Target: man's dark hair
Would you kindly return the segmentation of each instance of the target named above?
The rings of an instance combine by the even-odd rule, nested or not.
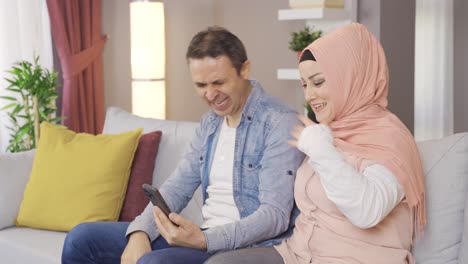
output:
[[[186,59],[201,59],[207,57],[215,58],[224,55],[228,57],[239,75],[242,67],[242,66],[247,59],[247,54],[244,46],[239,38],[226,29],[221,27],[216,26],[214,27],[209,27],[205,30],[198,33],[192,38],[186,54]]]

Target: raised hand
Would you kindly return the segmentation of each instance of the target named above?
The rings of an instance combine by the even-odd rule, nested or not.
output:
[[[298,118],[301,122],[301,124],[296,125],[291,132],[293,139],[289,140],[288,139],[288,144],[297,148],[298,146],[298,142],[299,138],[305,127],[309,126],[310,125],[314,125],[316,124],[309,119],[309,118],[304,115],[298,115]]]

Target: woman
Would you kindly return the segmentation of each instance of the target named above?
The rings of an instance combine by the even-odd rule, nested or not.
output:
[[[289,142],[308,155],[298,171],[295,186],[295,200],[301,212],[296,221],[293,235],[280,245],[273,248],[247,249],[225,253],[209,259],[207,263],[262,263],[264,257],[268,256],[268,263],[415,263],[410,251],[414,232],[420,235],[426,222],[423,172],[417,148],[412,135],[397,117],[387,110],[388,71],[384,53],[380,44],[362,24],[353,23],[342,27],[314,42],[303,51],[299,65],[300,74],[306,100],[313,110],[320,125],[301,116],[303,124],[292,132],[294,139]]]

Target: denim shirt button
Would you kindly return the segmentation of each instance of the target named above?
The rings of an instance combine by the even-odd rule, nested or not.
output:
[[[251,116],[247,116],[247,118],[250,122],[252,119],[252,117]]]
[[[254,166],[252,164],[248,164],[248,167],[251,168]]]
[[[292,170],[288,170],[287,173],[289,175],[293,175],[293,174]]]
[[[199,159],[201,161],[203,161],[203,157],[201,155]]]

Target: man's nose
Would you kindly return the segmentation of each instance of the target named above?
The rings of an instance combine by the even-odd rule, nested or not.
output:
[[[209,101],[213,101],[216,97],[218,93],[216,89],[212,86],[208,86],[206,92],[205,97],[206,95],[206,97]]]

